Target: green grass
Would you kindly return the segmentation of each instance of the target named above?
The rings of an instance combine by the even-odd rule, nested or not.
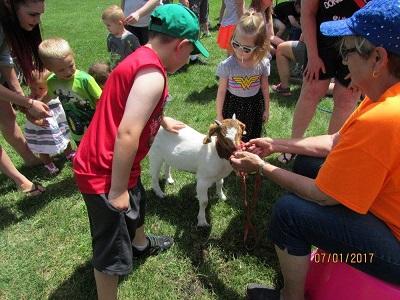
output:
[[[254,218],[260,240],[256,250],[248,252],[242,245],[244,216],[239,181],[233,174],[226,179],[225,190],[229,199],[225,202],[217,200],[212,187],[207,217],[212,226],[208,229],[196,229],[198,205],[195,195],[195,179],[193,175],[177,171],[173,172],[176,183],[165,187],[167,195],[166,199],[158,199],[150,190],[150,179],[147,159],[143,164],[143,182],[148,194],[146,226],[148,233],[172,235],[176,241],[173,248],[164,254],[139,262],[130,276],[121,279],[119,290],[120,299],[238,299],[243,298],[247,282],[256,282],[275,285],[280,283],[279,268],[273,246],[265,237],[272,205],[283,192],[279,187],[267,180],[263,181],[260,198]],[[92,299],[96,297],[95,285],[90,263],[91,255],[91,242],[85,205],[74,183],[70,164],[59,161],[62,171],[57,177],[48,177],[42,168],[25,168],[21,159],[0,136],[0,142],[20,171],[29,177],[40,181],[48,188],[46,193],[34,199],[25,198],[4,175],[0,175],[0,299]],[[68,40],[75,51],[77,64],[80,69],[85,70],[95,61],[107,59],[105,40],[106,32],[100,17],[102,10],[107,6],[118,1],[72,0],[67,1],[53,0],[48,2],[42,28],[44,37],[61,36]],[[215,101],[217,86],[215,71],[217,63],[226,55],[216,47],[216,31],[212,31],[212,37],[203,39],[211,54],[207,65],[190,65],[186,70],[170,76],[169,83],[173,101],[166,107],[166,114],[176,118],[205,133],[215,117]],[[293,111],[300,87],[292,86],[296,92],[292,97],[284,98],[271,93],[271,117],[264,133],[274,137],[289,137]],[[307,134],[311,135],[325,133],[330,114],[318,110]],[[219,1],[210,1],[211,24],[215,26],[219,8]],[[270,84],[277,82],[276,68],[273,62]],[[323,100],[322,107],[330,109],[331,100]],[[18,116],[19,123],[23,125],[23,116]],[[269,160],[277,164],[275,155]]]

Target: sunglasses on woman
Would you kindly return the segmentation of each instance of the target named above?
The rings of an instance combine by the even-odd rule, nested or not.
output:
[[[243,51],[245,53],[250,53],[254,51],[258,46],[250,47],[251,46],[242,45],[238,42],[233,39],[232,38],[231,44],[234,49],[239,49]]]

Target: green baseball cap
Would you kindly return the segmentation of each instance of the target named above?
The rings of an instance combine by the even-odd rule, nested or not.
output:
[[[174,37],[188,39],[194,46],[194,50],[191,54],[201,54],[205,57],[209,56],[208,52],[199,40],[200,34],[200,28],[197,16],[187,7],[180,4],[165,4],[157,7],[151,15],[149,26],[149,30],[159,32]]]

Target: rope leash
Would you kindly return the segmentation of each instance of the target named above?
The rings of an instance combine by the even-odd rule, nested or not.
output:
[[[243,240],[244,246],[246,250],[251,251],[255,249],[258,243],[258,237],[256,228],[252,222],[252,217],[254,213],[257,203],[261,186],[261,176],[258,174],[255,175],[254,190],[252,199],[248,198],[247,183],[247,174],[244,172],[239,172],[239,174],[241,185],[241,189],[244,209],[245,215],[243,233]],[[250,236],[252,242],[247,241]]]

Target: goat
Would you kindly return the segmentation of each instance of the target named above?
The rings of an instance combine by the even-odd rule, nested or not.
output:
[[[221,122],[217,121],[209,127],[208,135],[206,136],[188,126],[180,130],[178,134],[169,133],[161,127],[156,136],[149,152],[150,168],[152,179],[152,188],[156,195],[161,198],[165,196],[160,187],[159,182],[159,175],[162,164],[166,162],[165,175],[168,183],[174,183],[170,173],[170,166],[196,174],[197,183],[196,188],[197,197],[199,201],[198,226],[208,226],[205,215],[205,210],[208,204],[208,189],[215,181],[217,193],[220,199],[226,200],[226,197],[222,190],[223,184],[223,179],[229,175],[233,169],[230,164],[229,159],[230,155],[239,147],[245,127],[243,123],[236,119],[235,115],[230,119],[226,119]]]

